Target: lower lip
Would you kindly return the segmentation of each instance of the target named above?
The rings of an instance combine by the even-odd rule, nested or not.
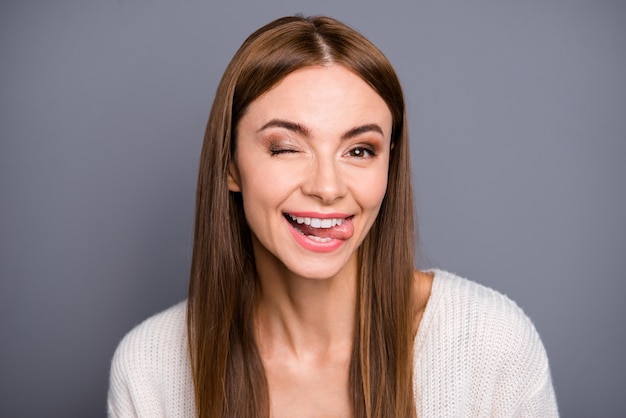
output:
[[[345,242],[344,240],[332,239],[326,242],[321,242],[313,241],[293,227],[291,223],[285,219],[289,229],[292,234],[297,242],[303,247],[308,250],[316,252],[331,252],[336,250],[342,246]]]

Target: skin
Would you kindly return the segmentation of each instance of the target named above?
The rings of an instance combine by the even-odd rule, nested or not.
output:
[[[352,415],[348,390],[348,374],[355,320],[357,261],[356,252],[377,216],[386,190],[392,120],[391,113],[382,98],[358,76],[340,65],[331,64],[326,66],[312,66],[293,72],[251,104],[238,124],[237,148],[229,177],[229,190],[242,193],[246,218],[251,230],[256,265],[260,284],[258,309],[256,313],[257,341],[266,372],[270,394],[272,417],[344,417]],[[298,233],[284,215],[294,213],[323,218],[330,214],[346,222],[327,244],[321,244]],[[417,326],[430,291],[430,276],[416,271]]]

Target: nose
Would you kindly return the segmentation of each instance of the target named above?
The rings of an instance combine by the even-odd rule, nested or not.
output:
[[[333,159],[318,159],[309,167],[306,180],[303,184],[302,189],[305,194],[316,198],[320,200],[325,204],[331,204],[346,195],[347,189],[344,177],[337,162]]]

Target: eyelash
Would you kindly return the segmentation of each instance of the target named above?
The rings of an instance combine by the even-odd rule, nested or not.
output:
[[[376,156],[376,154],[372,148],[371,147],[361,146],[357,146],[348,151],[347,155],[351,157],[352,158],[362,159],[363,158],[371,158]],[[361,153],[361,155],[354,155],[354,151]]]
[[[293,153],[298,152],[298,150],[291,148],[286,148],[273,145],[270,145],[269,149],[270,155],[270,156],[274,156],[287,153]]]
[[[360,159],[372,158],[376,156],[376,153],[372,147],[366,146],[356,146],[348,151],[346,155],[351,158]],[[279,145],[271,144],[268,149],[271,156],[275,156],[283,154],[294,153],[300,152],[295,148],[281,146]]]

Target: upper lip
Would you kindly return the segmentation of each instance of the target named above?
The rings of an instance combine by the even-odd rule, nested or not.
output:
[[[345,219],[351,216],[351,215],[343,213],[329,213],[307,212],[285,212],[286,215],[305,218],[331,219]]]

